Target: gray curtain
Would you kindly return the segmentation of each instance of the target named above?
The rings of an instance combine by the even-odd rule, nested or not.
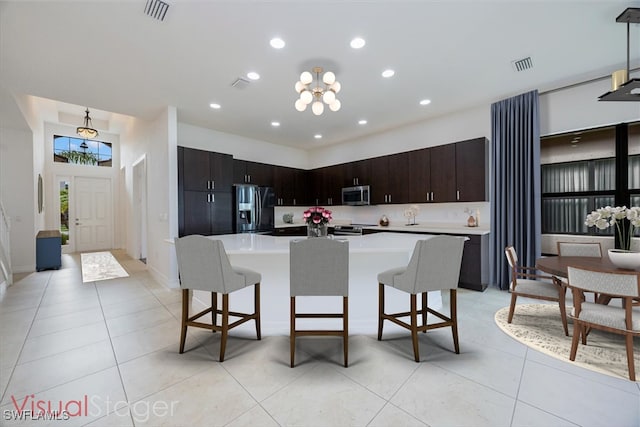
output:
[[[536,90],[494,103],[491,108],[492,134],[492,142],[491,157],[493,172],[491,179],[491,227],[490,250],[490,282],[502,289],[508,289],[510,274],[504,251],[506,246],[513,245],[518,255],[520,265],[533,266],[540,255],[541,217],[539,102],[538,91]]]

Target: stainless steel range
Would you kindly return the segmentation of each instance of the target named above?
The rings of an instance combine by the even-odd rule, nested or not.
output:
[[[358,225],[336,225],[335,227],[334,225],[334,230],[333,234],[337,236],[338,235],[361,235],[363,234],[363,230],[362,226]]]

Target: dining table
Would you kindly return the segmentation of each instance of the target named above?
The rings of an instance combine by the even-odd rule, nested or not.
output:
[[[605,255],[601,257],[560,256],[555,256],[543,257],[536,260],[535,268],[551,275],[564,278],[568,278],[568,266],[609,273],[628,272],[634,270],[623,269],[618,267],[610,261],[609,257]],[[611,301],[611,296],[604,294],[600,294],[596,296],[596,302],[600,304],[607,304]],[[640,271],[635,270],[636,274],[640,275]]]
[[[536,269],[545,272],[554,276],[568,278],[568,267],[570,266],[587,269],[610,273],[623,272],[627,272],[631,270],[622,269],[613,264],[606,255],[601,257],[560,256],[553,256],[538,258],[535,265]],[[640,270],[636,272],[640,275]]]

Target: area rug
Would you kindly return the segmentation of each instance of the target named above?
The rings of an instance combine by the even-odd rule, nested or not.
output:
[[[609,375],[629,380],[624,337],[621,335],[594,330],[589,333],[586,346],[579,343],[575,363],[569,360],[573,327],[569,319],[569,336],[564,336],[558,304],[524,304],[516,306],[514,317],[511,324],[507,324],[509,306],[498,310],[494,318],[497,325],[507,334],[518,341],[536,350],[569,363],[588,369]],[[640,370],[640,340],[634,339],[634,354],[636,373]]]
[[[89,282],[112,279],[122,277],[128,277],[129,275],[110,252],[106,251],[107,252],[100,252],[82,253],[81,256],[82,278],[84,283]]]

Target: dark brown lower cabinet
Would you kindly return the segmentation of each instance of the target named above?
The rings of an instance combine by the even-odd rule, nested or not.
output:
[[[483,291],[487,288],[489,279],[488,244],[489,234],[483,235],[471,235],[465,244],[459,279],[459,286],[465,288],[479,291]]]
[[[215,193],[196,191],[183,191],[179,201],[179,236],[183,236],[193,234],[210,235],[219,234],[228,234],[233,232],[232,225],[232,193],[225,192]]]

